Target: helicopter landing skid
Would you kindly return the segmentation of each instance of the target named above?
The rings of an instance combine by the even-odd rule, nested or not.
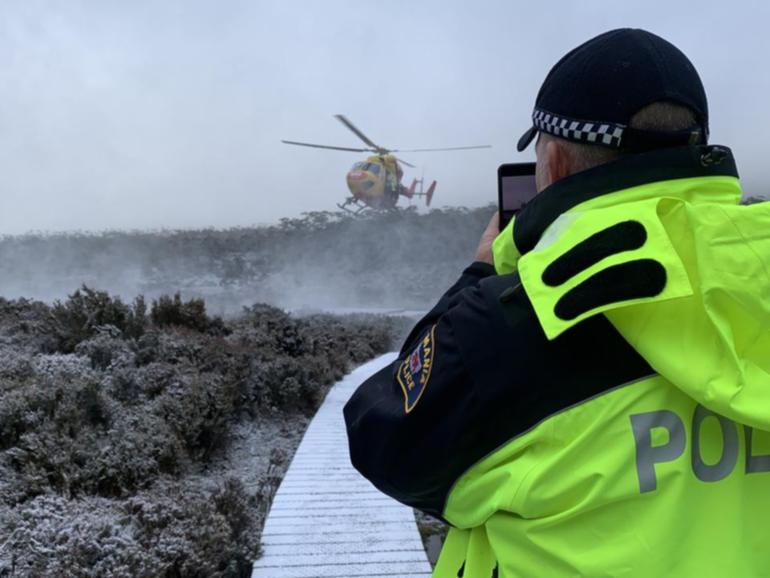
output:
[[[366,211],[372,208],[363,203],[354,197],[348,197],[343,204],[337,203],[337,206],[341,209],[351,214],[355,215],[359,215]],[[349,207],[353,204],[353,208]]]

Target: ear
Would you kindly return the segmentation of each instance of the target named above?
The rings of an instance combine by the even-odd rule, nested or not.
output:
[[[566,150],[558,140],[553,139],[546,142],[546,158],[549,176],[552,183],[568,176],[572,173],[570,160]]]

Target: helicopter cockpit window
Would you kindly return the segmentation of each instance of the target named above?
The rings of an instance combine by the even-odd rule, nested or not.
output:
[[[362,162],[358,162],[353,165],[353,169],[356,170],[366,170],[366,163]]]
[[[380,165],[376,163],[370,163],[369,165],[369,169],[367,169],[375,175],[379,175],[380,173]]]

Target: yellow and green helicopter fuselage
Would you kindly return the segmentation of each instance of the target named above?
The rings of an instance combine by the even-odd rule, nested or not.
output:
[[[403,173],[394,156],[389,154],[369,156],[364,162],[355,163],[348,173],[346,178],[348,187],[355,200],[373,208],[384,209],[395,207],[402,189],[401,180]]]

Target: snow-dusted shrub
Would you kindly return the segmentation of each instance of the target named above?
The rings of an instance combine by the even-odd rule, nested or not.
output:
[[[0,345],[0,380],[22,380],[30,377],[33,373],[33,367],[32,354],[27,348],[11,345]]]
[[[353,365],[388,349],[393,336],[403,331],[403,322],[373,316],[318,316],[298,318],[266,305],[253,306],[227,324],[207,318],[204,308],[170,300],[173,314],[145,316],[140,299],[130,307],[105,293],[84,288],[54,307],[32,302],[0,300],[0,577],[100,576],[246,577],[259,548],[261,525],[289,456],[273,450],[280,443],[268,437],[257,442],[271,459],[263,476],[250,482],[251,494],[238,479],[211,481],[210,464],[226,458],[237,427],[261,419],[304,424],[323,399],[328,387]]]
[[[258,507],[258,495],[248,495],[239,480],[229,479],[214,492],[161,480],[152,487],[122,501],[99,498],[68,499],[54,494],[42,495],[25,502],[9,513],[4,525],[6,533],[0,544],[0,576],[111,578],[150,578],[159,576],[201,578],[246,578],[250,573],[251,561],[259,555],[259,533],[263,519]]]
[[[221,318],[216,317],[210,318],[206,312],[204,299],[191,299],[183,302],[179,291],[172,296],[164,295],[153,301],[150,314],[153,324],[158,327],[176,326],[188,328],[217,335],[225,334],[227,330]]]
[[[14,345],[29,349],[34,352],[40,351],[51,352],[55,351],[57,343],[53,320],[50,314],[50,307],[44,303],[26,299],[10,300],[0,297],[0,343],[3,347]]]
[[[75,348],[75,354],[86,357],[90,360],[93,369],[106,370],[112,365],[121,366],[135,366],[135,354],[132,350],[129,342],[114,335],[108,328],[113,326],[106,326],[104,330],[89,338],[78,343]]]
[[[290,407],[311,414],[325,395],[325,386],[340,379],[352,366],[391,349],[395,340],[404,334],[413,320],[373,315],[348,315],[344,316],[318,315],[295,318],[281,310],[261,303],[244,310],[244,317],[232,323],[233,333],[226,339],[240,348],[253,352],[246,380],[248,402],[258,407],[281,408]]]
[[[146,307],[143,297],[139,295],[132,306],[125,305],[120,298],[111,296],[106,292],[92,289],[84,285],[62,302],[57,300],[51,309],[58,350],[64,353],[71,353],[78,344],[92,336],[105,326],[112,326],[127,337],[139,337],[144,330]]]
[[[228,426],[236,409],[236,384],[216,374],[203,374],[175,382],[154,401],[154,411],[163,416],[163,420],[177,435],[187,451],[195,459],[204,459],[214,450],[225,441]]]
[[[33,362],[33,375],[18,381],[4,380],[0,382],[0,448],[14,446],[22,435],[39,431],[43,426],[75,431],[80,428],[81,423],[103,421],[105,417],[103,402],[92,372],[86,360],[73,355],[38,355]]]

